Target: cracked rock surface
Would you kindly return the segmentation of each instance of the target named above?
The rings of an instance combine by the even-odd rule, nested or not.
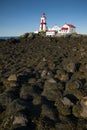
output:
[[[87,128],[87,36],[79,35],[77,37],[73,36],[69,38],[65,37],[46,37],[30,35],[31,36],[26,35],[26,36],[16,39],[0,40],[0,130],[86,130]]]

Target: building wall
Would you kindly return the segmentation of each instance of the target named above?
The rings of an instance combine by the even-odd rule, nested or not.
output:
[[[57,33],[56,32],[51,30],[46,32],[46,36],[53,36]]]
[[[46,20],[46,17],[41,17],[41,21],[39,22],[42,22],[42,20],[45,24]]]
[[[40,26],[39,30],[42,31],[46,31],[47,29],[46,19],[45,15],[42,15],[40,22]]]
[[[41,26],[42,26],[40,23],[40,29],[39,30],[41,31],[46,31],[47,29],[47,27],[44,23],[43,27],[43,30],[42,30]]]
[[[61,28],[56,25],[55,24],[52,28],[52,30],[59,31],[57,30],[61,30],[59,29]]]
[[[70,28],[69,32],[72,33],[76,32],[76,29],[74,28]]]
[[[69,28],[66,30],[60,30],[57,32],[63,34],[72,33],[76,31],[76,28],[71,27],[66,24],[61,27],[63,28]]]

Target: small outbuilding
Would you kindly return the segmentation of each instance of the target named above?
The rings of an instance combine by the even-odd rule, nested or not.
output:
[[[46,32],[46,36],[55,36],[57,32],[58,31],[53,30],[49,30],[47,31]]]
[[[70,24],[67,24],[63,25],[59,31],[59,33],[64,34],[68,34],[66,33],[70,34],[76,32],[76,27],[74,25]]]

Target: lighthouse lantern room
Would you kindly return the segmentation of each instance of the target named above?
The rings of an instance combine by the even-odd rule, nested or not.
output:
[[[46,16],[44,12],[41,17],[40,25],[40,29],[38,30],[42,31],[46,31],[47,29]]]

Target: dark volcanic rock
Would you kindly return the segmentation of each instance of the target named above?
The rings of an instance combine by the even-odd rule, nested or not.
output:
[[[16,114],[13,121],[13,127],[14,125],[27,126],[28,122],[28,120],[26,116],[22,114],[18,113],[20,114]]]
[[[63,60],[62,65],[65,71],[66,70],[68,72],[74,73],[75,72],[77,68],[76,69],[76,64],[74,62],[73,63],[71,59],[64,59],[64,62]]]
[[[56,130],[75,130],[75,128],[74,124],[68,121],[64,122],[60,122],[56,124]]]
[[[67,92],[81,88],[81,86],[82,86],[80,81],[78,80],[74,80],[69,82],[66,84],[66,91],[69,91]]]
[[[52,79],[50,79],[46,81],[45,82],[44,89],[42,93],[42,96],[45,96],[48,100],[53,101],[55,101],[57,97],[61,97],[62,95],[60,91],[58,90],[57,83],[54,79],[50,78]]]
[[[71,107],[71,102],[67,99],[69,101],[65,102],[64,99],[59,98],[61,99],[57,98],[55,104],[55,105],[57,109],[60,114],[66,116],[71,114],[71,110],[70,105]]]
[[[87,36],[79,35],[73,35],[70,37],[48,37],[40,36],[41,34],[37,35],[30,33],[26,33],[26,34],[17,39],[13,38],[8,40],[0,40],[0,130],[86,130],[87,128]]]
[[[80,114],[81,116],[82,117],[87,119],[87,96],[85,97],[83,97],[81,101],[82,111]]]
[[[25,86],[23,85],[20,90],[20,98],[23,99],[30,100],[28,99],[32,100],[32,97],[34,93],[32,86],[26,85]]]
[[[57,77],[60,81],[65,82],[68,80],[69,80],[69,76],[68,73],[67,73],[63,70],[57,70],[56,74],[57,72],[56,77],[56,79]]]
[[[40,95],[36,94],[33,99],[32,103],[35,105],[41,105],[42,103],[42,97]]]
[[[12,113],[20,111],[26,109],[28,107],[29,108],[28,104],[29,105],[30,104],[22,100],[18,99],[17,99],[15,100],[8,105],[7,107],[7,111],[10,113]]]
[[[14,100],[17,98],[15,94],[11,92],[5,92],[1,94],[0,95],[0,104],[3,106],[8,106],[8,104],[9,104]]]
[[[41,117],[47,117],[52,120],[55,121],[57,120],[57,116],[54,109],[53,108],[43,104],[42,106]]]

